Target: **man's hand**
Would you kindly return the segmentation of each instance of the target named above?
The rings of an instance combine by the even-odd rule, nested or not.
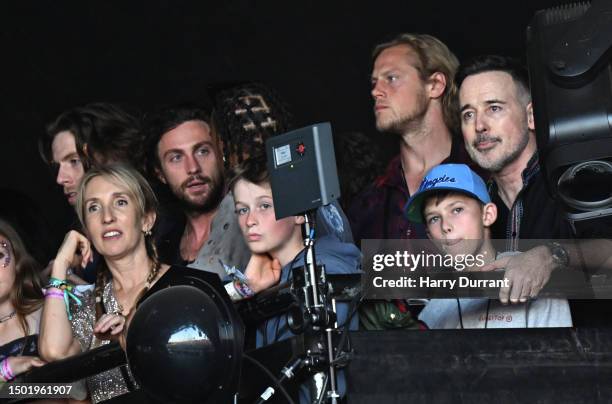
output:
[[[281,274],[282,268],[278,259],[273,259],[267,254],[259,254],[253,253],[245,270],[245,274],[248,279],[248,285],[253,292],[257,293],[274,285],[279,281]]]
[[[501,303],[506,304],[510,301],[511,303],[526,302],[528,298],[532,298],[536,297],[549,280],[552,272],[555,268],[555,264],[549,249],[545,246],[539,246],[530,250],[516,255],[504,257],[494,261],[482,267],[479,271],[491,271],[501,269],[505,269],[505,279],[508,279],[508,287],[504,287],[500,288],[499,297]]]

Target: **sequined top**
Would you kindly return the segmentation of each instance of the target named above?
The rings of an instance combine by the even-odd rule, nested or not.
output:
[[[94,288],[92,284],[85,287],[77,287],[77,293],[83,304],[78,306],[72,299],[70,308],[73,318],[71,323],[74,336],[77,338],[83,351],[93,349],[110,342],[107,340],[100,340],[94,336],[93,329],[95,322],[95,303]],[[119,395],[125,394],[129,392],[127,385],[121,371],[120,366],[88,378],[87,383],[92,402],[95,403],[107,400]],[[112,283],[108,282],[105,286],[103,293],[103,302],[107,313],[118,312],[118,303],[113,294]],[[135,384],[127,366],[124,365],[133,384]]]

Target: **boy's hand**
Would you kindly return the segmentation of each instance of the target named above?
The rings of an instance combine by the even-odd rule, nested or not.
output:
[[[528,298],[532,298],[536,297],[549,280],[551,274],[555,267],[555,264],[549,249],[545,246],[539,246],[530,250],[516,255],[504,257],[496,260],[480,268],[480,271],[491,271],[501,269],[505,269],[505,279],[508,279],[508,287],[504,287],[500,288],[499,297],[501,303],[506,304],[510,301],[512,303],[526,302]]]
[[[257,254],[253,253],[245,270],[245,274],[248,279],[248,285],[253,292],[257,293],[274,285],[279,281],[281,274],[282,268],[278,259],[273,259],[267,254]]]

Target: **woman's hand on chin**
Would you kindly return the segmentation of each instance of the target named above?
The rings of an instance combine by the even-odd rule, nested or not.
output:
[[[67,233],[55,259],[53,263],[53,274],[58,275],[56,269],[54,268],[63,269],[65,278],[65,271],[72,266],[77,266],[79,265],[84,268],[93,258],[92,250],[90,241],[82,234],[73,230]]]

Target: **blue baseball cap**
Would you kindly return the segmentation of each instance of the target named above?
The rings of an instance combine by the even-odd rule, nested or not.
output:
[[[484,204],[491,202],[486,186],[482,178],[474,172],[465,164],[442,164],[432,168],[425,176],[417,192],[410,198],[405,207],[405,213],[408,219],[414,222],[423,223],[422,206],[425,197],[432,192],[444,190],[464,193],[478,200]]]

